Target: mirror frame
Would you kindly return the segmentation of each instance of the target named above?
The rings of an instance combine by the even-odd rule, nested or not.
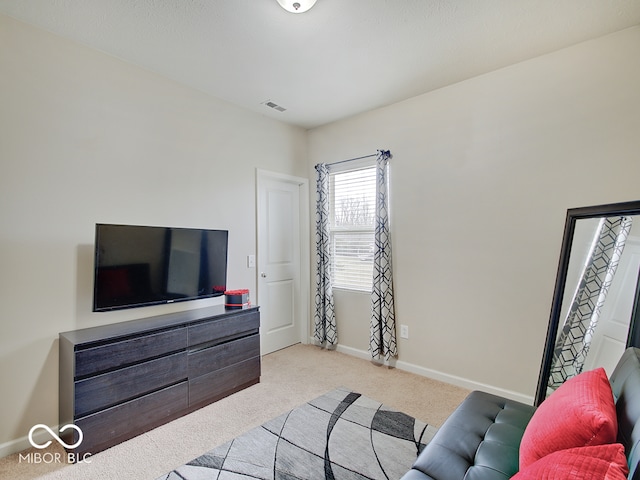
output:
[[[581,219],[585,219],[624,215],[640,215],[640,200],[634,201],[568,209],[567,212],[561,249],[547,333],[534,403],[537,407],[545,400],[548,381],[551,369],[557,334],[560,323],[560,317],[568,269],[576,222]],[[638,343],[639,339],[640,322],[636,320],[640,314],[640,287],[637,283],[634,303],[627,342],[627,346]]]

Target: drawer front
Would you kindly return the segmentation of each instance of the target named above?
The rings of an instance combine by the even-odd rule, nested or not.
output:
[[[213,402],[230,394],[235,392],[239,387],[250,382],[258,383],[260,375],[260,357],[255,357],[238,364],[189,380],[189,406],[192,407],[202,404]]]
[[[75,378],[91,375],[139,362],[168,353],[181,350],[187,348],[187,327],[170,330],[120,341],[82,350],[78,350],[75,354]]]
[[[258,334],[254,335],[211,347],[189,354],[189,378],[197,377],[213,371],[221,369],[240,362],[260,355],[260,338]]]
[[[260,317],[258,311],[253,311],[245,313],[203,322],[195,325],[189,326],[189,346],[192,347],[202,343],[215,342],[221,342],[239,335],[246,334],[259,329],[260,323]]]
[[[188,362],[186,351],[171,355],[79,381],[75,382],[75,418],[100,409],[111,406],[180,381],[187,378],[187,366]]]
[[[185,381],[167,388],[94,414],[79,419],[74,422],[83,432],[84,436],[82,444],[73,452],[77,453],[94,453],[150,430],[160,425],[179,417],[186,412],[188,405],[188,383]]]

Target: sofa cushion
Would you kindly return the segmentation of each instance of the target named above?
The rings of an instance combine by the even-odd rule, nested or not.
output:
[[[507,480],[518,471],[519,441],[534,411],[534,407],[483,392],[473,391],[451,415],[418,457],[411,470],[404,476],[402,480],[424,479]]]
[[[624,447],[621,443],[582,447],[557,451],[542,458],[522,469],[511,480],[564,480],[572,478],[578,478],[582,480],[625,480],[628,473],[627,460],[625,456]]]
[[[568,380],[547,398],[538,408],[524,431],[520,447],[520,469],[527,467],[543,457],[557,451],[577,447],[598,445],[616,442],[617,421],[615,404],[610,384],[603,367],[590,371],[584,372]]]

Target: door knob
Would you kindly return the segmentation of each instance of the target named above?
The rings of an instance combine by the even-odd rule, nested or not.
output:
[[[266,278],[267,276],[268,275],[264,272],[261,272],[261,276],[262,278]]]

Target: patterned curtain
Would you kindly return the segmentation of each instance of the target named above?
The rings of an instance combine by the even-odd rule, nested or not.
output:
[[[610,286],[614,276],[632,224],[632,217],[602,218],[595,233],[593,245],[586,261],[581,278],[563,327],[556,342],[548,386],[552,389],[556,389],[566,380],[582,372],[596,326]]]
[[[329,201],[329,168],[327,164],[319,164],[315,166],[317,174],[316,213],[316,254],[317,254],[315,311],[314,320],[315,325],[314,332],[314,338],[320,345],[333,346],[337,345],[337,331],[334,310],[334,303],[331,282],[330,262],[331,248],[329,229],[329,214],[330,210]]]
[[[388,182],[388,162],[391,157],[390,151],[379,151],[376,162],[377,166],[376,177],[376,209],[373,278],[373,284],[371,298],[372,312],[370,330],[370,344],[369,349],[373,358],[384,356],[387,361],[392,357],[397,357],[396,331],[391,258],[391,242],[389,225]]]

